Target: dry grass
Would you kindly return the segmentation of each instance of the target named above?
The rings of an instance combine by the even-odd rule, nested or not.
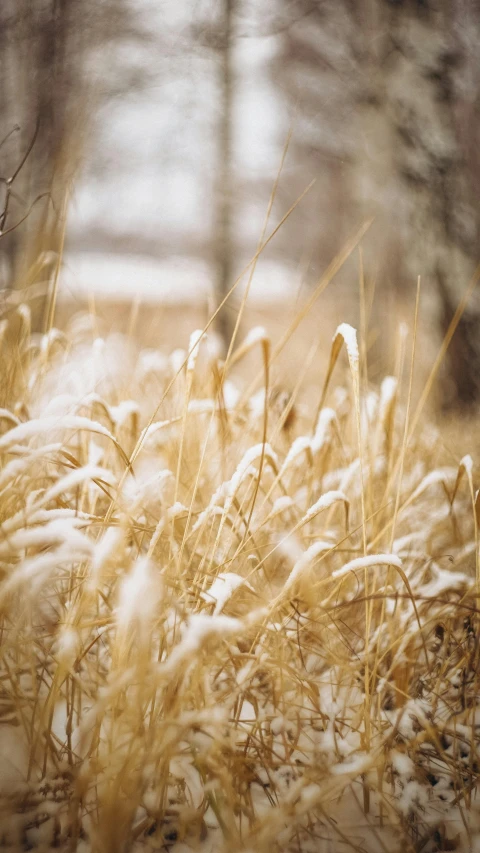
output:
[[[257,328],[222,363],[212,337],[192,336],[189,349],[166,356],[117,336],[98,340],[85,320],[72,322],[67,332],[31,337],[27,309],[21,308],[2,324],[0,427],[0,847],[5,850],[136,851],[313,851],[478,851],[480,816],[476,798],[480,709],[478,705],[479,583],[475,474],[469,456],[446,466],[443,438],[417,414],[411,396],[414,335],[399,350],[396,372],[376,390],[367,383],[364,344],[346,324],[335,333],[323,381],[305,380],[318,355],[318,344],[297,365],[287,394],[268,336]]]

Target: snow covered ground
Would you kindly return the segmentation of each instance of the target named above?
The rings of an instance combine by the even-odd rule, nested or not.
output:
[[[203,303],[213,296],[212,274],[208,264],[198,259],[176,257],[160,260],[127,254],[85,252],[66,255],[59,293],[65,298],[85,296],[92,293],[101,298],[116,300],[138,298],[147,301],[167,303]],[[252,283],[249,299],[256,302],[280,301],[293,298],[297,284],[297,276],[295,270],[278,263],[263,261],[258,263]],[[248,278],[248,273],[239,284],[238,293],[247,284]]]

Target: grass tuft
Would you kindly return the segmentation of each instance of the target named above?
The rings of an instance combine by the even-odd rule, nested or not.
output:
[[[416,323],[409,382],[399,373],[373,389],[366,380],[366,343],[345,323],[334,332],[324,387],[283,389],[266,330],[257,327],[222,360],[212,336],[194,332],[187,350],[165,355],[140,349],[119,336],[94,339],[85,322],[74,321],[67,333],[31,334],[27,308],[19,306],[1,324],[0,497],[0,847],[5,850],[126,851],[299,851],[303,853],[474,850],[480,842],[480,815],[476,799],[480,729],[478,499],[471,457],[445,466],[442,438],[425,420],[410,421]]]

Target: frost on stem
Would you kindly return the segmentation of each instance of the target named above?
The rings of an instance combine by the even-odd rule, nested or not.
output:
[[[336,342],[339,336],[341,336],[345,343],[349,360],[353,371],[354,370],[358,369],[359,361],[359,353],[357,339],[357,333],[354,327],[347,323],[341,323],[338,327],[333,338],[334,343]]]
[[[331,542],[325,541],[317,541],[307,549],[304,553],[296,562],[288,577],[283,589],[283,593],[288,592],[295,583],[312,564],[317,557],[321,554],[330,551],[334,547]]]
[[[333,490],[321,495],[319,499],[308,509],[302,520],[303,524],[311,520],[321,512],[338,502],[344,502],[346,513],[348,519],[348,514],[349,500],[343,491]]]
[[[332,572],[332,578],[336,579],[344,576],[350,572],[359,570],[372,568],[378,566],[391,566],[402,569],[402,561],[396,554],[378,554],[376,555],[369,555],[351,560],[341,568]]]
[[[254,588],[240,575],[230,572],[225,573],[220,573],[206,592],[202,593],[202,598],[208,602],[214,602],[215,606],[213,614],[214,616],[221,612],[228,601],[236,590],[244,584],[251,590]]]

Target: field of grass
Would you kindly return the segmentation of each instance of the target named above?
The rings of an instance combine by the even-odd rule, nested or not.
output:
[[[365,335],[313,307],[294,337],[258,325],[240,335],[225,360],[211,332],[186,332],[188,313],[154,321],[148,310],[131,313],[108,330],[108,314],[57,317],[61,329],[31,336],[26,306],[7,315],[0,326],[0,849],[113,853],[167,850],[176,853],[288,853],[480,851],[479,752],[480,737],[478,604],[480,599],[476,467],[463,449],[464,431],[453,443],[430,421],[421,388],[428,387],[427,350],[417,313],[394,337],[390,375],[368,372]]]

